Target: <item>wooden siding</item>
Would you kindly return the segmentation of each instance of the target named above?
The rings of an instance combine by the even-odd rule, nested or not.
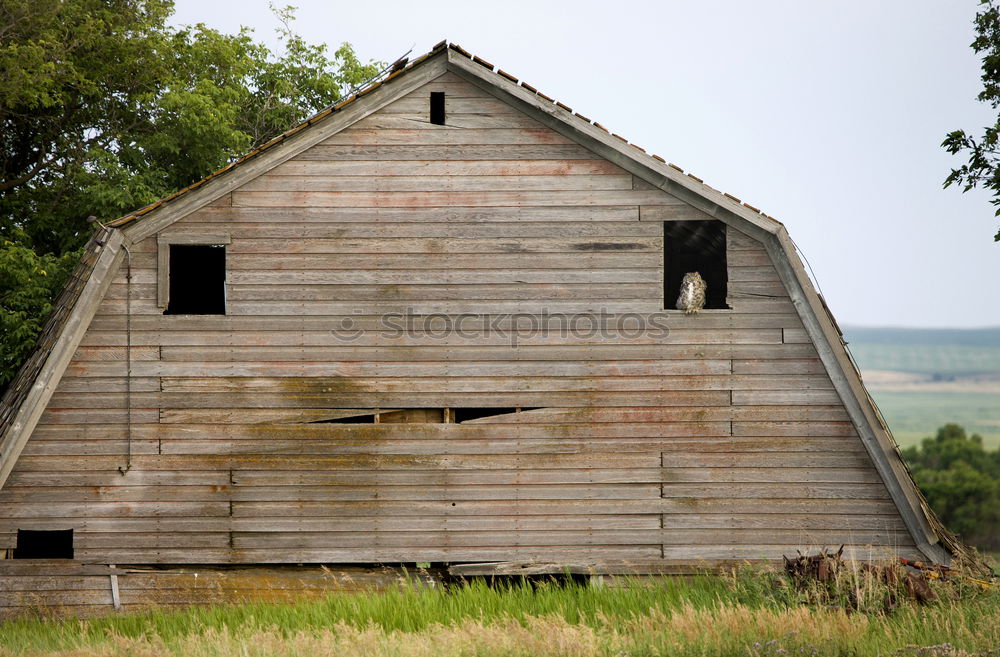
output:
[[[161,609],[177,609],[192,605],[248,602],[288,602],[317,599],[336,593],[353,593],[436,584],[436,577],[426,573],[414,573],[392,568],[338,567],[335,571],[319,566],[259,566],[216,568],[118,568],[105,565],[86,565],[48,560],[0,561],[0,620],[21,617],[66,617],[83,618],[109,614],[115,611],[136,612],[155,607]]]
[[[157,302],[157,236],[132,247],[132,280],[120,271],[0,496],[0,548],[13,548],[17,529],[74,529],[78,559],[116,564],[473,561],[578,561],[683,562],[776,557],[799,550],[846,543],[857,556],[915,550],[762,244],[730,227],[727,240],[730,309],[685,314],[663,309],[663,221],[707,218],[703,213],[648,184],[448,73],[162,231],[161,236],[227,235],[227,316],[164,316]],[[536,409],[457,424],[328,424],[351,409],[521,407]],[[446,91],[448,126],[431,125],[426,117],[428,91]],[[422,314],[423,330],[397,331],[385,319]],[[461,316],[462,335],[440,329]],[[578,318],[569,331],[557,330],[563,317]],[[132,311],[130,336],[126,334],[126,294]],[[549,331],[533,330],[546,312]]]

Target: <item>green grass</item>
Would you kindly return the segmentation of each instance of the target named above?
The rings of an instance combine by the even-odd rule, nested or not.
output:
[[[262,656],[266,655],[407,656],[517,656],[573,655],[579,657],[734,655],[754,657],[786,655],[935,655],[983,655],[1000,644],[1000,593],[941,588],[943,600],[924,607],[906,602],[884,614],[885,591],[874,591],[862,571],[852,570],[844,577],[857,594],[832,598],[816,604],[802,604],[816,592],[799,593],[782,574],[746,570],[735,577],[668,578],[618,589],[549,582],[536,587],[523,582],[494,589],[481,582],[449,589],[410,589],[380,593],[335,595],[318,602],[283,605],[256,604],[113,616],[86,621],[24,620],[0,623],[0,655],[158,656],[175,655]],[[851,613],[840,606],[849,598],[863,605],[868,598],[878,603]],[[953,648],[919,652],[918,648],[946,643]]]
[[[978,433],[984,437],[984,445],[990,450],[1000,446],[1000,393],[950,392],[904,392],[880,390],[875,388],[870,391],[886,419],[898,443],[902,446],[917,444],[922,438],[934,435],[939,427],[947,423],[955,423],[964,427],[968,433]]]

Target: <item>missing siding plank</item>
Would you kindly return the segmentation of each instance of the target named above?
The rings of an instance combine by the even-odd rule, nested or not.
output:
[[[528,407],[520,408],[503,407],[499,408],[425,408],[391,409],[376,411],[369,409],[361,409],[355,414],[343,414],[336,417],[308,422],[312,424],[395,424],[430,423],[434,424],[443,423],[447,424],[460,423],[492,417],[517,413],[524,411],[537,410],[541,407]]]
[[[390,424],[412,424],[445,423],[446,419],[445,409],[437,408],[411,408],[388,412],[379,412],[379,423]]]
[[[512,414],[530,410],[537,410],[538,407],[526,408],[469,408],[453,409],[456,424],[486,418]]]
[[[346,410],[338,409],[337,411],[331,410],[330,417],[322,419],[310,421],[309,424],[370,424],[375,423],[375,417],[378,412],[374,409],[368,409]]]
[[[341,418],[321,420],[312,421],[310,424],[371,424],[375,423],[375,414],[366,414],[364,415]]]

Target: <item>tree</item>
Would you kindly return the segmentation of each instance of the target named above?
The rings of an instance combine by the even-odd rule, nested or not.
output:
[[[73,252],[59,256],[48,254],[40,256],[30,249],[15,244],[7,239],[0,243],[0,337],[0,372],[9,375],[0,382],[0,386],[15,373],[20,364],[29,356],[46,318],[52,310],[52,301],[62,288],[76,263],[77,257]]]
[[[1000,143],[1000,114],[997,123],[986,127],[981,138],[977,139],[969,135],[963,130],[957,130],[948,134],[942,145],[951,155],[968,152],[968,162],[951,171],[943,184],[946,188],[954,184],[962,185],[962,192],[975,188],[984,188],[991,191],[993,197],[990,202],[997,207],[995,215],[1000,217]],[[977,36],[970,46],[982,56],[982,75],[983,89],[977,96],[978,100],[989,104],[994,111],[1000,107],[1000,5],[997,0],[980,0],[980,8],[975,17]],[[993,239],[1000,242],[1000,230]]]
[[[984,447],[980,435],[967,436],[963,428],[953,423],[939,429],[935,437],[924,439],[919,447],[913,446],[902,451],[902,455],[909,465],[916,481],[931,506],[947,527],[978,547],[996,549],[1000,546],[1000,450],[988,451]]]
[[[292,8],[275,9],[284,52],[275,53],[257,41],[246,27],[233,36],[200,25],[175,29],[166,23],[173,10],[172,0],[0,0],[0,327],[0,387],[9,381],[36,338],[59,282],[73,266],[74,258],[62,258],[82,246],[91,230],[85,218],[113,219],[189,185],[341,97],[345,92],[377,74],[382,64],[362,63],[348,43],[329,56],[325,45],[310,45],[291,30]]]

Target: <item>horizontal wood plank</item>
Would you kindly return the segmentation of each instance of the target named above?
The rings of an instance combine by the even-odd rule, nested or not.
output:
[[[681,205],[680,201],[658,191],[572,191],[546,190],[548,191],[472,192],[317,192],[273,191],[269,192],[239,191],[233,193],[233,207],[343,207],[347,208],[384,207],[421,207],[428,208],[454,206],[471,207],[505,206],[510,207],[537,207],[579,205],[613,206],[628,205]],[[734,259],[734,264],[751,265],[770,264],[767,254],[747,253]]]
[[[384,160],[299,160],[293,159],[274,168],[270,174],[280,176],[354,176],[387,178],[401,176],[423,177],[432,176],[465,177],[488,176],[512,176],[527,177],[548,176],[571,177],[579,176],[628,175],[624,170],[610,162],[598,159],[570,160],[563,159],[503,160],[431,160],[415,162],[411,160],[398,161]],[[404,117],[384,117],[388,122],[397,123],[408,120]]]
[[[528,176],[512,175],[438,176],[426,174],[416,175],[411,174],[384,177],[369,176],[323,176],[314,174],[308,176],[268,174],[241,187],[239,192],[408,192],[481,191],[488,192],[511,191],[556,191],[633,190],[632,176],[626,173],[594,175],[536,175]]]

